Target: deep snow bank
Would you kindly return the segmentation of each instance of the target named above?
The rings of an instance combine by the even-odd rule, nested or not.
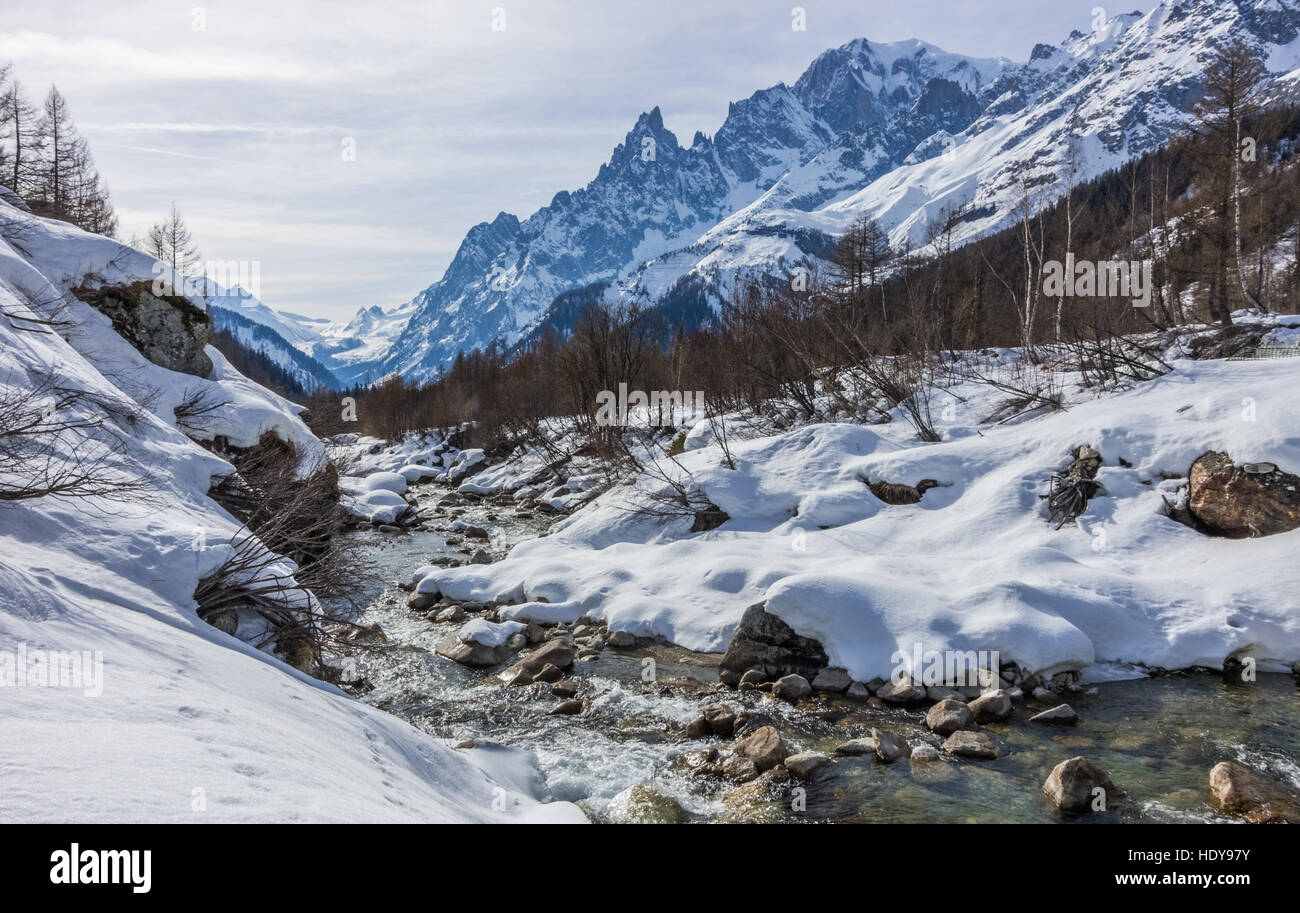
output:
[[[571,804],[542,805],[515,788],[514,762],[475,761],[198,620],[192,598],[197,582],[231,553],[227,543],[239,525],[205,495],[213,477],[234,471],[228,463],[191,442],[176,429],[172,407],[198,386],[227,404],[208,416],[208,431],[245,446],[271,430],[297,443],[306,464],[324,452],[289,404],[238,374],[209,346],[214,372],[208,380],[165,370],[147,361],[112,331],[107,319],[64,293],[94,275],[105,281],[150,275],[151,260],[112,241],[27,216],[0,201],[0,388],[7,393],[41,388],[46,379],[92,396],[77,400],[60,419],[101,423],[77,448],[77,457],[103,457],[109,477],[139,479],[144,487],[125,502],[51,497],[0,503],[0,717],[5,735],[0,746],[0,820],[151,821],[416,821],[583,820]],[[87,669],[103,664],[91,687],[44,687],[33,661],[46,652],[86,651]],[[56,311],[65,323],[56,333],[38,321]],[[64,441],[55,456],[66,461],[74,444]]]
[[[1193,460],[1208,449],[1225,450],[1239,461],[1270,460],[1293,472],[1300,467],[1300,357],[1268,362],[1176,362],[1173,373],[1104,398],[1077,397],[1068,410],[1005,425],[980,424],[997,399],[987,386],[965,383],[935,397],[944,444],[918,444],[901,421],[880,427],[826,423],[732,445],[738,469],[723,468],[717,447],[703,446],[680,457],[708,497],[732,517],[718,530],[691,534],[689,517],[664,523],[625,510],[626,490],[615,488],[553,529],[550,536],[521,544],[501,564],[430,570],[418,588],[460,598],[488,598],[530,603],[502,613],[508,617],[532,617],[531,612],[604,617],[614,629],[659,636],[697,650],[723,651],[745,607],[762,600],[799,633],[822,641],[832,662],[861,680],[891,674],[895,650],[996,650],[1033,672],[1053,672],[1110,660],[1168,668],[1220,664],[1231,652],[1248,650],[1263,666],[1300,660],[1299,531],[1261,539],[1232,541],[1207,537],[1164,516],[1163,497],[1173,497]],[[1068,464],[1073,447],[1087,443],[1102,452],[1104,495],[1094,499],[1076,525],[1054,530],[1040,501],[1052,472]],[[874,498],[862,476],[911,484],[928,477],[942,482],[916,505],[890,506]]]

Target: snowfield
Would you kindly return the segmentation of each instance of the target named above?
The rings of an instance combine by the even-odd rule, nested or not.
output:
[[[818,424],[731,444],[737,469],[725,468],[720,449],[697,425],[687,438],[697,445],[679,458],[711,501],[732,518],[714,531],[690,533],[691,518],[657,519],[630,511],[630,489],[618,486],[555,526],[549,536],[520,544],[500,564],[423,569],[417,589],[460,599],[495,599],[520,603],[502,610],[503,619],[570,620],[585,614],[637,635],[659,636],[697,651],[723,651],[745,608],[760,601],[799,633],[821,641],[830,659],[860,681],[891,675],[896,651],[995,650],[1033,673],[1085,670],[1085,677],[1116,674],[1110,664],[1174,669],[1195,666],[1219,668],[1230,653],[1250,654],[1262,668],[1289,668],[1300,656],[1300,531],[1245,541],[1211,538],[1164,516],[1164,498],[1174,501],[1192,462],[1208,450],[1224,450],[1238,462],[1270,460],[1289,472],[1300,469],[1300,357],[1272,361],[1173,361],[1174,371],[1113,395],[1067,394],[1068,409],[1000,425],[981,423],[999,397],[986,386],[967,382],[935,394],[933,407],[943,443],[920,444],[900,414],[888,425]],[[1083,443],[1098,449],[1105,460],[1097,479],[1104,488],[1076,523],[1055,530],[1041,501],[1052,472],[1065,468]],[[940,482],[916,505],[888,506],[870,492],[861,477],[910,484],[929,478]],[[1278,329],[1270,342],[1294,345],[1295,330]]]
[[[538,803],[525,776],[526,760],[507,752],[455,752],[396,718],[372,708],[197,619],[193,594],[198,581],[227,557],[239,523],[205,495],[213,478],[233,472],[231,464],[193,443],[176,428],[172,407],[200,387],[227,403],[207,418],[207,432],[246,447],[270,430],[296,444],[308,471],[325,453],[291,404],[243,378],[209,346],[214,372],[207,380],[150,364],[112,330],[108,319],[65,294],[91,277],[110,283],[152,279],[153,260],[116,242],[23,214],[0,200],[0,390],[38,389],[44,375],[114,406],[109,412],[83,401],[65,418],[102,420],[76,456],[104,456],[114,476],[138,478],[143,488],[126,501],[49,497],[0,503],[0,779],[0,821],[585,821],[575,805]],[[94,687],[42,687],[32,659],[43,651],[85,651],[103,665]],[[57,333],[32,320],[58,302],[66,304]]]

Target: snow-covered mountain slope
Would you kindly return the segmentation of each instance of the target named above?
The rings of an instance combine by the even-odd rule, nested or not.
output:
[[[292,405],[236,373],[212,346],[205,351],[213,370],[205,377],[159,368],[115,332],[109,318],[68,294],[68,289],[149,282],[156,261],[109,239],[27,215],[0,200],[0,396],[6,419],[40,417],[38,427],[66,429],[27,440],[50,442],[50,467],[90,470],[100,487],[129,479],[137,486],[129,492],[0,500],[0,760],[0,819],[7,821],[470,821],[582,819],[580,811],[568,804],[542,805],[516,787],[516,775],[490,758],[482,764],[199,620],[193,597],[197,582],[228,558],[238,523],[206,495],[212,479],[233,472],[231,464],[197,445],[178,429],[174,408],[195,393],[223,404],[204,418],[204,434],[249,447],[268,431],[296,444],[307,469],[325,454]],[[0,492],[29,486],[31,465],[8,459],[0,463]],[[85,671],[75,687],[45,678],[60,657]]]
[[[889,424],[819,423],[781,432],[737,433],[754,417],[737,415],[729,468],[705,418],[688,433],[679,472],[661,459],[658,467],[690,482],[730,517],[717,529],[694,533],[690,515],[668,519],[647,493],[668,488],[655,470],[642,473],[635,486],[618,484],[538,538],[515,546],[506,559],[489,565],[422,569],[417,589],[458,599],[502,599],[502,618],[605,618],[611,629],[664,638],[696,650],[723,651],[747,607],[762,601],[798,633],[821,641],[831,661],[861,681],[892,675],[896,652],[991,650],[1043,677],[1109,662],[1162,668],[1219,667],[1229,655],[1251,655],[1262,668],[1287,671],[1300,657],[1299,567],[1294,562],[1300,530],[1241,540],[1213,538],[1169,518],[1165,501],[1176,502],[1193,461],[1209,450],[1228,452],[1237,462],[1268,461],[1293,472],[1300,467],[1300,432],[1292,384],[1300,382],[1300,356],[1269,361],[1195,361],[1173,357],[1170,373],[1112,394],[1099,393],[1065,368],[1057,376],[1066,410],[991,423],[1007,394],[983,381],[963,380],[934,388],[930,400],[943,442],[921,443],[899,407]],[[1083,443],[1101,453],[1100,490],[1078,519],[1058,529],[1040,496]],[[939,481],[917,504],[885,504],[862,478],[914,485],[923,478]],[[983,375],[1005,381],[1016,376],[1019,352],[1006,350],[964,356]],[[530,469],[511,477],[501,467],[475,476],[473,491],[520,487]],[[1300,329],[1272,328],[1269,344],[1296,346]],[[1263,327],[1294,318],[1261,318]]]
[[[695,298],[715,303],[740,274],[782,274],[801,265],[815,265],[853,218],[865,214],[881,220],[895,242],[925,243],[927,224],[945,208],[967,207],[958,240],[1000,227],[1011,220],[1026,187],[1037,204],[1065,193],[1071,153],[1078,182],[1164,143],[1187,118],[1201,72],[1216,42],[1236,34],[1262,50],[1273,73],[1290,73],[1300,66],[1300,14],[1292,0],[1169,0],[1149,13],[1114,16],[1055,45],[1038,44],[1026,63],[961,57],[916,41],[878,44],[859,39],[820,55],[793,86],[779,84],[733,104],[714,137],[697,134],[685,148],[666,127],[658,107],[640,117],[592,182],[578,191],[557,193],[551,203],[523,221],[506,212],[471,229],[442,278],[410,302],[414,312],[375,374],[397,371],[418,378],[434,377],[460,352],[500,339],[509,345],[528,335],[561,292],[596,283],[609,284],[607,293],[656,303],[690,288]]]
[[[309,388],[324,383],[329,386],[344,386],[379,377],[378,364],[387,354],[416,309],[416,303],[409,301],[387,309],[377,306],[361,307],[349,322],[307,317],[273,309],[239,287],[226,291],[215,285],[216,291],[206,297],[206,302],[224,329],[243,328],[241,339],[246,344],[259,340],[256,347],[286,369],[314,382],[303,384]],[[324,369],[330,376],[328,383],[311,364],[294,358],[277,340],[247,329],[249,324],[257,324],[274,332],[280,339]],[[216,312],[217,308],[235,317],[226,317]],[[209,280],[207,288],[215,288]]]
[[[228,332],[247,349],[260,353],[291,375],[303,389],[309,393],[321,387],[333,389],[340,387],[340,382],[328,368],[286,339],[268,325],[250,319],[239,312],[228,310],[209,298],[208,309],[215,328]]]

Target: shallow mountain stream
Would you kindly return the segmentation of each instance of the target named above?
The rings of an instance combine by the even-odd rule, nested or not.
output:
[[[1225,683],[1219,675],[1201,672],[1090,684],[1051,703],[1028,702],[1008,722],[986,726],[1005,754],[994,761],[942,760],[883,764],[872,757],[838,759],[803,783],[789,781],[762,795],[719,777],[692,775],[692,761],[718,739],[690,739],[682,730],[709,703],[760,714],[779,730],[789,749],[826,752],[877,727],[895,731],[913,744],[942,742],[923,725],[924,708],[875,710],[845,698],[813,698],[794,707],[762,693],[718,689],[717,656],[661,645],[603,649],[598,659],[576,663],[573,672],[586,706],[578,716],[547,715],[559,701],[545,685],[507,687],[492,670],[464,667],[434,654],[434,645],[462,623],[438,624],[409,609],[398,583],[439,556],[466,557],[437,531],[390,534],[367,530],[355,534],[372,567],[359,587],[363,623],[379,622],[389,641],[354,657],[371,687],[358,697],[453,745],[465,741],[506,746],[536,766],[539,797],[578,803],[593,821],[689,821],[1038,822],[1063,820],[1045,804],[1039,790],[1055,764],[1080,754],[1097,761],[1125,794],[1106,811],[1074,821],[1225,821],[1209,802],[1208,771],[1218,761],[1234,759],[1271,773],[1300,791],[1300,691],[1293,675],[1261,673],[1255,683]],[[487,528],[497,558],[517,542],[537,535],[553,518],[517,518],[512,507],[479,502],[456,507],[452,516]],[[1078,726],[1062,728],[1027,723],[1029,715],[1066,700],[1081,717]],[[422,486],[415,491],[422,504],[434,504],[446,490]],[[654,658],[654,682],[642,681],[647,657]]]

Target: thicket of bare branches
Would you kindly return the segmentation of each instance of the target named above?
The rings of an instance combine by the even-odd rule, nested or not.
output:
[[[365,571],[363,561],[345,534],[350,522],[339,504],[337,469],[330,463],[300,471],[300,455],[294,447],[268,431],[255,447],[229,455],[239,471],[217,481],[209,494],[245,526],[231,541],[232,555],[200,582],[195,594],[200,616],[225,630],[241,610],[259,615],[268,625],[267,639],[296,666],[317,675],[326,674],[321,654],[340,626],[349,627],[343,612],[328,610],[322,601],[350,605],[357,576]],[[281,555],[292,560],[297,568],[286,574]]]
[[[140,418],[138,406],[60,382],[57,371],[52,371],[25,385],[0,384],[0,501],[25,501],[49,496],[122,502],[135,499],[144,488],[142,470],[126,457],[126,429]]]

